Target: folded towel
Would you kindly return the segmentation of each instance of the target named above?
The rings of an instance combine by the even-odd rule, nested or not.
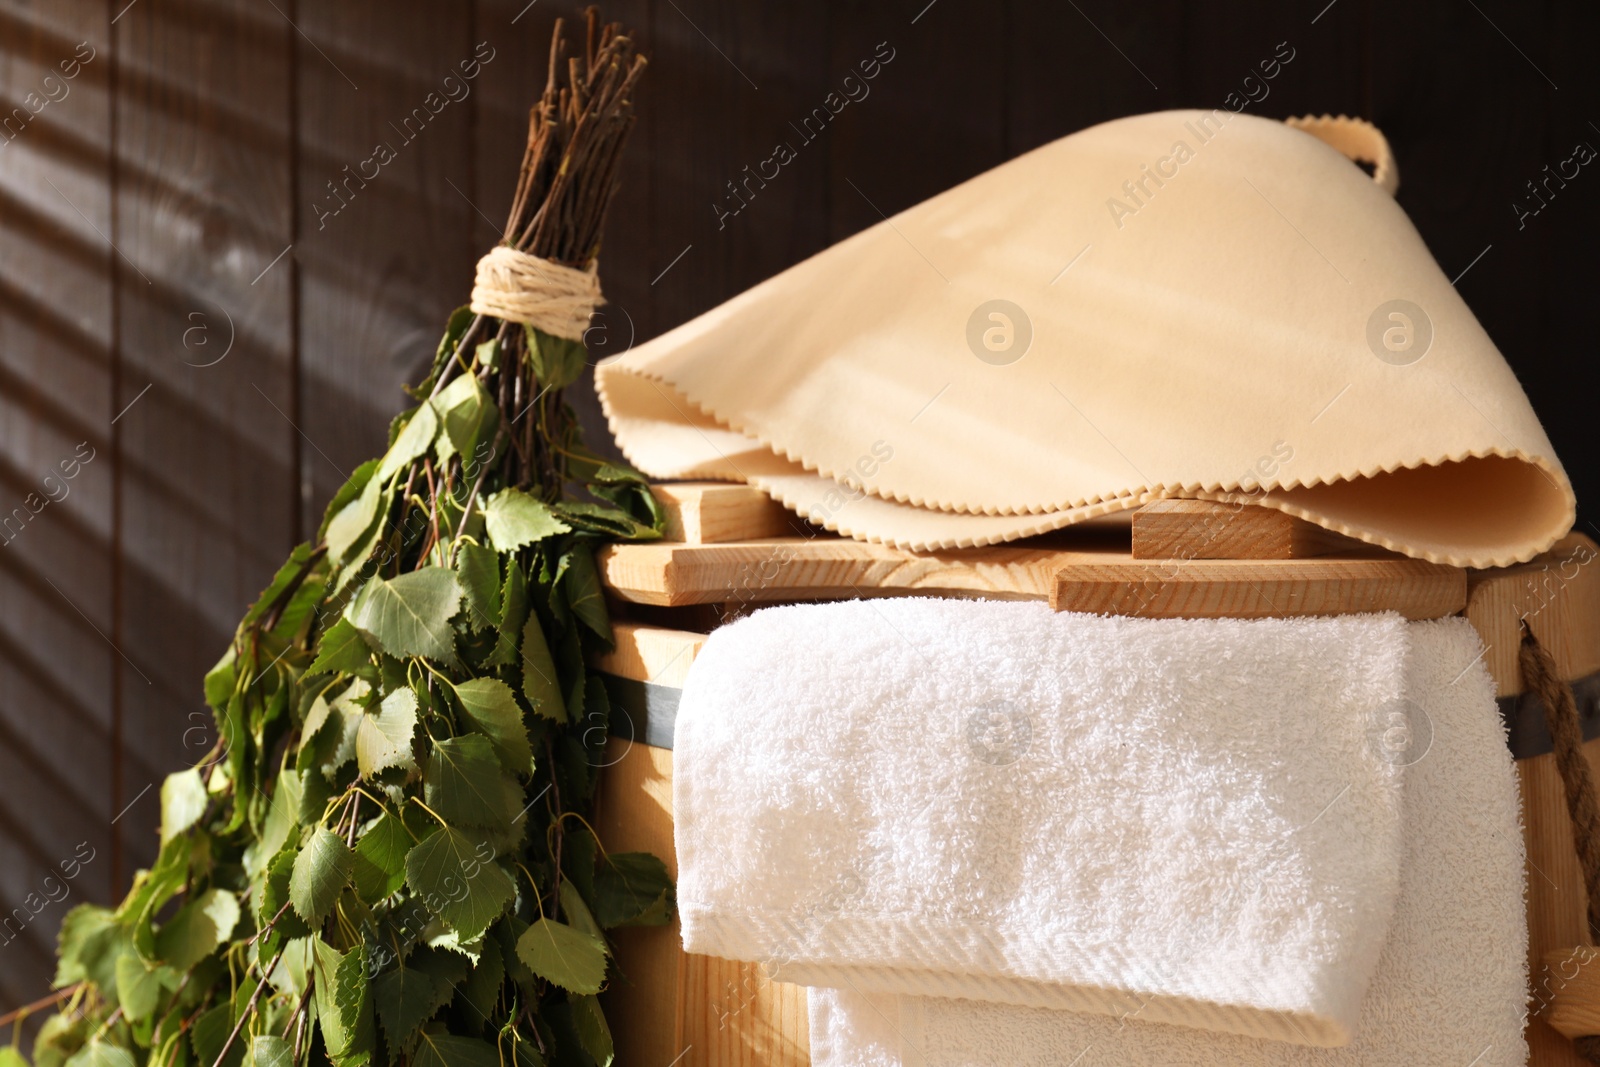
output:
[[[813,1067],[971,1067],[1001,1063],[1021,1067],[1066,1064],[1088,1067],[1224,1064],[1233,1067],[1409,1067],[1420,1065],[1495,1067],[1525,1064],[1528,1054],[1523,1035],[1527,989],[1523,851],[1517,783],[1478,636],[1464,619],[1412,624],[1408,692],[1422,712],[1413,710],[1403,820],[1404,851],[1399,895],[1389,936],[1361,1011],[1355,1039],[1344,1049],[1316,1049],[1151,1023],[1137,1011],[1125,1019],[955,1000],[865,995],[847,990],[813,989],[810,996]]]
[[[769,608],[710,636],[685,683],[676,729],[674,802],[683,939],[689,952],[764,962],[777,980],[877,992],[961,997],[1146,1018],[1319,1046],[1347,1042],[1385,936],[1398,883],[1401,761],[1385,751],[1385,727],[1403,687],[1404,623],[1395,615],[1293,620],[1147,620],[1053,613],[1038,603],[902,599]]]

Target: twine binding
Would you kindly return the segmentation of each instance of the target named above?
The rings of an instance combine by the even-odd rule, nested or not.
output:
[[[581,342],[595,308],[603,302],[595,263],[587,270],[577,269],[500,244],[479,260],[469,308],[475,313],[530,325],[550,335]]]
[[[1600,932],[1600,812],[1589,764],[1583,752],[1582,732],[1571,687],[1562,680],[1552,655],[1542,647],[1524,620],[1519,662],[1525,686],[1537,694],[1544,707],[1558,770],[1562,780],[1577,854],[1588,899],[1587,916],[1591,943],[1595,943]],[[1588,1062],[1600,1064],[1600,1036],[1584,1036],[1573,1039],[1574,1052]]]

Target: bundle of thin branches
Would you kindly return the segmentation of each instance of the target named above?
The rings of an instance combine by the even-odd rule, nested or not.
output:
[[[662,517],[641,476],[588,453],[560,393],[587,366],[582,340],[461,308],[452,316],[416,405],[395,418],[384,455],[361,465],[330,502],[316,542],[298,546],[239,625],[228,651],[204,681],[221,739],[204,764],[168,777],[161,790],[161,852],[117,908],[80,905],[64,921],[57,984],[71,991],[68,1009],[46,1021],[34,1050],[39,1065],[160,1063],[447,1067],[611,1063],[611,1036],[596,995],[614,975],[608,931],[669,921],[674,894],[663,863],[649,854],[606,854],[587,821],[608,732],[610,703],[588,660],[612,640],[592,553],[604,541],[659,537]],[[625,36],[590,12],[584,56],[567,59],[558,22],[547,87],[534,111],[506,241],[552,269],[593,269],[644,62]]]

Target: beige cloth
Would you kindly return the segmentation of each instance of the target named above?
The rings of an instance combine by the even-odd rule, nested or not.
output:
[[[652,476],[744,479],[821,524],[855,537],[921,549],[1007,541],[1159,497],[1246,498],[1415,557],[1481,567],[1533,557],[1570,528],[1576,507],[1569,481],[1513,374],[1389,193],[1322,140],[1371,145],[1351,123],[1307,119],[1309,130],[1229,112],[1176,111],[1118,119],[1044,146],[866,230],[598,369],[600,396],[624,454]],[[982,305],[1010,300],[1013,339],[1032,326],[1025,352],[983,352],[983,330],[1005,327]]]

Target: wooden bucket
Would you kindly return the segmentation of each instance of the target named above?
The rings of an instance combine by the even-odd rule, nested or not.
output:
[[[1047,599],[1055,608],[1159,617],[1275,617],[1393,610],[1413,620],[1465,614],[1482,636],[1517,760],[1525,822],[1531,986],[1526,1034],[1534,1067],[1580,1065],[1568,1037],[1600,1032],[1600,951],[1586,947],[1585,898],[1563,794],[1537,699],[1524,698],[1518,658],[1523,620],[1574,686],[1587,739],[1600,733],[1600,550],[1584,535],[1570,535],[1536,561],[1506,568],[1474,572],[1408,559],[1344,539],[1270,509],[1163,500],[1134,512],[1128,525],[981,549],[917,553],[845,540],[805,527],[758,491],[738,485],[682,484],[656,488],[670,515],[668,542],[610,547],[598,561],[617,617],[617,650],[599,661],[617,709],[599,796],[596,826],[607,850],[650,850],[663,857],[674,875],[671,724],[683,680],[707,633],[721,622],[764,603],[904,594]],[[677,1067],[799,1066],[809,1063],[805,990],[766,980],[758,965],[684,953],[675,925],[617,931],[618,977],[604,995],[620,1063]],[[1588,740],[1584,752],[1600,775],[1600,740]]]

